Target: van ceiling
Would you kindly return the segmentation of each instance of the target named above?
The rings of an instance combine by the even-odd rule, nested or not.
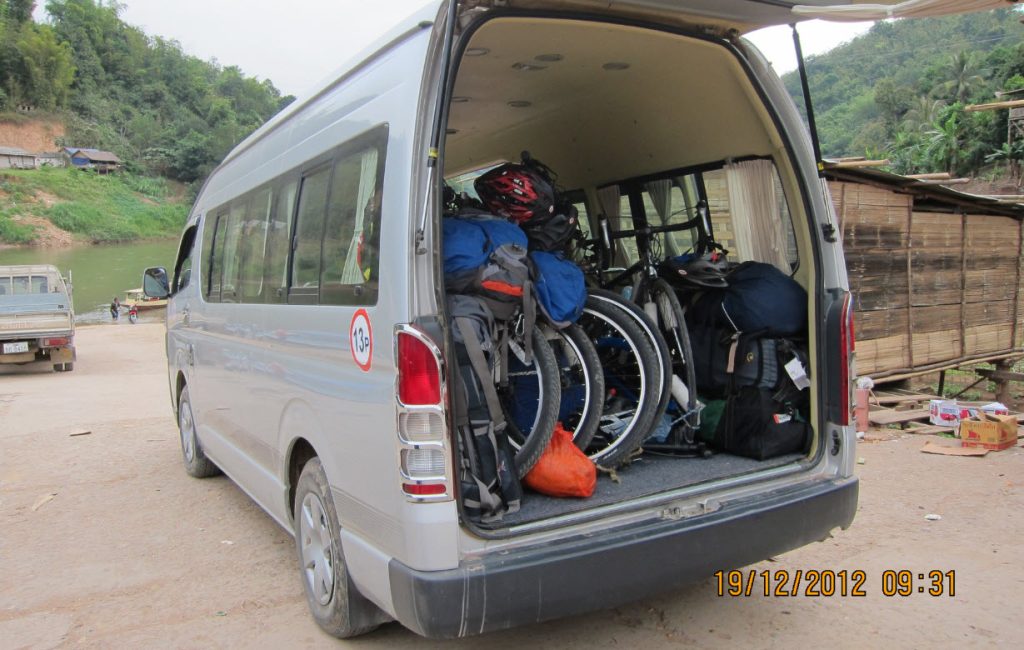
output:
[[[445,154],[445,173],[449,176],[502,160],[516,160],[524,148],[556,170],[564,187],[587,187],[636,176],[733,157],[771,154],[773,127],[737,60],[725,47],[712,42],[633,27],[575,20],[510,17],[491,20],[474,33],[459,67],[452,100]]]

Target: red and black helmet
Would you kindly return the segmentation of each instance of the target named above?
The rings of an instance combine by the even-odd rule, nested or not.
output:
[[[539,215],[547,215],[552,212],[555,201],[555,190],[551,183],[535,170],[522,164],[506,163],[487,172],[476,179],[474,185],[478,195],[487,208],[496,214],[508,218],[517,223],[523,223]]]

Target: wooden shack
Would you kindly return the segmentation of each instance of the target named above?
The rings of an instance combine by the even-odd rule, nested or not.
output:
[[[974,362],[1004,360],[1024,353],[1021,276],[1024,206],[959,192],[928,182],[868,169],[826,169],[826,174],[841,228],[851,291],[855,300],[856,353],[858,374],[879,379],[903,377]]]

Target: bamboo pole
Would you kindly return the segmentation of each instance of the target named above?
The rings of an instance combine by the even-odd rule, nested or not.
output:
[[[1024,107],[1024,100],[1010,100],[1008,101],[969,105],[964,108],[965,112],[975,112],[1013,108],[1020,107]]]
[[[941,172],[939,173],[927,173],[906,175],[907,178],[922,180],[945,180],[951,178],[951,174],[947,172]]]
[[[834,169],[850,168],[875,167],[885,166],[890,164],[890,160],[886,159],[884,160],[849,160],[831,163],[827,164],[827,168]]]

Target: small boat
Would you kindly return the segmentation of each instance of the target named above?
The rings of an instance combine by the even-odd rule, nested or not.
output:
[[[137,288],[126,291],[122,304],[125,308],[129,308],[133,303],[139,311],[151,310],[154,309],[165,308],[167,304],[167,299],[150,298],[145,296],[142,288]]]

